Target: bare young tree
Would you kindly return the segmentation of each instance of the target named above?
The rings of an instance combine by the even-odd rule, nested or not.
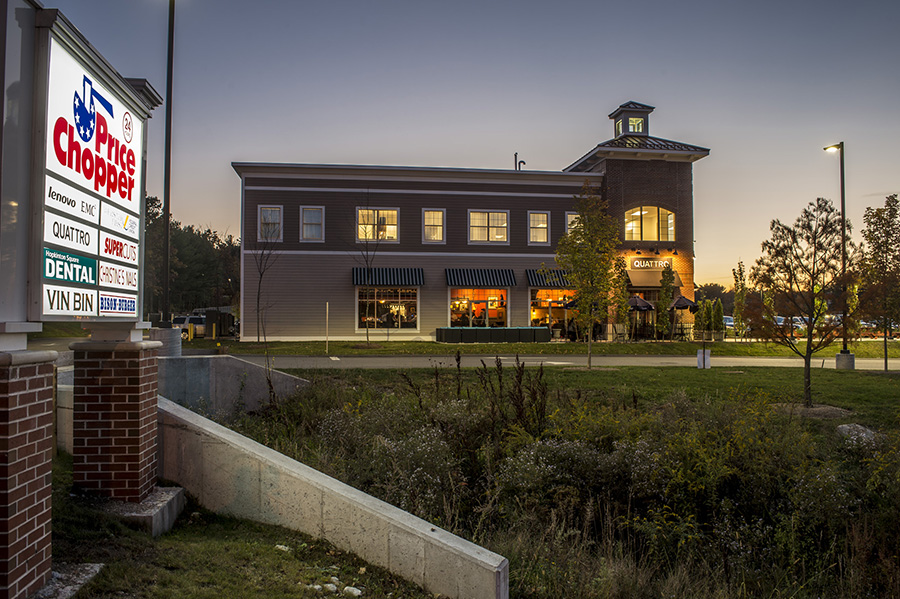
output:
[[[762,324],[765,336],[788,348],[804,360],[804,401],[807,406],[812,406],[811,373],[811,359],[813,354],[827,347],[840,337],[841,323],[830,315],[830,311],[838,312],[845,303],[847,282],[842,276],[841,255],[841,215],[829,200],[819,198],[807,206],[791,227],[774,219],[770,226],[772,238],[762,243],[763,256],[758,259],[751,272],[751,281],[772,300],[764,302],[764,318]],[[805,335],[796,338],[792,317],[799,317]],[[848,264],[852,263],[855,247],[847,238]],[[785,318],[780,326],[776,318],[779,313]],[[851,226],[847,222],[848,238]]]
[[[263,304],[263,290],[265,275],[275,264],[280,254],[279,248],[282,240],[283,230],[282,231],[283,217],[281,207],[261,207],[258,226],[257,241],[254,248],[250,252],[258,275],[256,289],[256,310],[257,342],[262,341],[264,345],[266,378],[268,387],[270,402],[276,402],[276,397],[271,375],[273,368],[266,333],[266,316],[270,303]]]
[[[357,209],[357,221],[355,237],[353,241],[355,248],[354,258],[363,266],[365,274],[362,289],[367,295],[365,320],[366,346],[371,345],[370,336],[370,328],[377,327],[377,315],[371,315],[375,302],[369,300],[368,293],[375,288],[372,284],[372,278],[374,274],[375,262],[381,243],[386,240],[392,240],[397,238],[397,231],[396,212],[378,209],[370,207],[367,192],[365,206]],[[387,330],[388,340],[390,333],[390,326]]]

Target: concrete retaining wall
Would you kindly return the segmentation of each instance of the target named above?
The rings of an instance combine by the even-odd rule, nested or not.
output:
[[[297,530],[321,538],[420,585],[428,591],[459,599],[508,599],[508,561],[503,557],[462,539],[212,422],[160,396],[159,405],[160,477],[180,484],[204,506],[214,511]]]
[[[240,404],[241,409],[253,411],[266,404],[269,398],[265,369],[255,364],[227,355],[204,356],[159,357],[159,368],[159,394],[179,404],[201,412],[217,415],[230,414]],[[278,371],[272,371],[271,378],[276,395],[282,398],[294,394],[306,381]]]

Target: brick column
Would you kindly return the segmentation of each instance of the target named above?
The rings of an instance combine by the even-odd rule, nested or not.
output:
[[[30,596],[44,586],[51,578],[51,516],[53,373],[57,352],[49,351],[0,352],[0,564],[0,598],[9,599]]]
[[[88,341],[71,344],[74,354],[73,471],[75,485],[82,490],[109,498],[140,503],[152,491],[157,479],[157,368],[157,350],[162,344],[157,341]]]

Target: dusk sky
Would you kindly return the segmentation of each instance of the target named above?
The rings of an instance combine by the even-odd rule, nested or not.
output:
[[[694,164],[695,282],[732,285],[731,270],[741,258],[749,268],[758,257],[773,217],[792,223],[806,204],[821,196],[840,202],[839,161],[823,147],[844,141],[847,212],[858,240],[865,207],[883,205],[885,196],[900,192],[900,46],[897,42],[900,1],[647,0],[634,3],[572,0],[532,1],[326,0],[318,3],[283,0],[177,0],[176,22],[171,213],[178,221],[240,235],[240,183],[231,161],[400,165],[512,169],[515,151],[529,170],[561,170],[614,133],[608,114],[630,99],[657,107],[650,119],[650,135],[710,148],[710,156]],[[124,77],[145,77],[163,97],[166,89],[167,0],[44,0],[45,7],[59,9]],[[165,107],[160,106],[151,120],[147,192],[162,197]]]

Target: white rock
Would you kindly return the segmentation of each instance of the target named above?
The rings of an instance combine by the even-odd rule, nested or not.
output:
[[[276,545],[275,548],[282,551],[287,552],[291,551],[289,550],[291,549],[287,546],[283,545]]]
[[[343,594],[354,597],[359,597],[362,595],[362,591],[360,589],[350,586],[348,586],[343,589]]]
[[[338,592],[337,591],[337,586],[329,583],[330,584],[326,584],[323,586],[324,590],[334,593]]]
[[[875,441],[878,433],[861,425],[853,423],[855,424],[848,424],[840,425],[836,428],[839,434],[848,439],[857,443],[866,442],[871,443]]]
[[[333,576],[330,579],[331,582],[336,585],[340,585],[342,584],[339,578]]]

